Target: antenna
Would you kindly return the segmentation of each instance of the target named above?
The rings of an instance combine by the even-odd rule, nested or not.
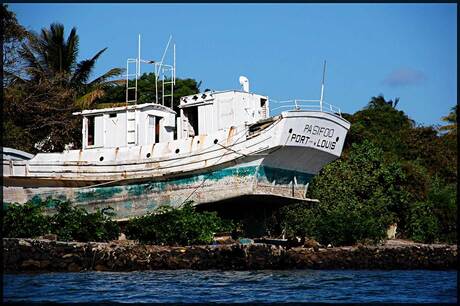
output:
[[[169,38],[168,42],[165,49],[158,68],[158,73],[160,72],[161,67],[163,63],[164,58],[169,47],[169,45],[172,39],[172,35],[170,35]],[[157,80],[158,78],[158,74],[157,75]]]
[[[137,73],[139,77],[140,75],[140,71],[141,67],[140,69],[141,53],[141,34],[138,34],[138,55],[137,66],[138,66]]]
[[[176,45],[174,42],[173,47],[173,83],[174,81],[173,85],[175,85],[176,81]]]
[[[324,94],[324,84],[325,80],[326,66],[326,60],[324,60],[323,69],[323,74],[321,88],[320,105],[320,110],[322,111],[323,100]]]

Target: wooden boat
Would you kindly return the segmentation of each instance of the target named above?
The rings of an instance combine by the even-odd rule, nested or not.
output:
[[[175,65],[165,65],[161,63],[156,72],[170,71],[172,78],[163,78],[160,86],[171,86],[171,95],[158,98],[151,103],[138,104],[128,100],[125,106],[102,109],[85,110],[75,114],[83,117],[82,132],[82,149],[53,153],[40,153],[32,156],[20,151],[4,148],[3,169],[3,196],[6,203],[27,201],[51,198],[71,201],[90,210],[110,206],[114,208],[119,220],[142,215],[161,205],[178,206],[190,200],[197,204],[211,203],[249,196],[259,198],[295,201],[307,201],[306,191],[312,178],[322,167],[340,156],[350,123],[342,117],[339,109],[320,100],[295,100],[276,102],[280,113],[270,117],[270,98],[250,92],[248,78],[240,77],[241,90],[210,91],[180,98],[179,113],[173,110],[172,106],[175,77]],[[136,61],[136,79],[140,74],[140,56]],[[137,88],[129,87],[127,82],[127,98],[129,90],[137,92]]]

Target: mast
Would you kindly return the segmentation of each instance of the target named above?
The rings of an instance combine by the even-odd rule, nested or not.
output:
[[[323,69],[323,73],[321,87],[320,105],[320,107],[321,112],[323,107],[324,90],[325,75],[326,71],[326,60],[324,60]]]

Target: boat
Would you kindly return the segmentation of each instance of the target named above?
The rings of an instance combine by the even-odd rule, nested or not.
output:
[[[84,110],[73,115],[82,116],[82,148],[53,153],[39,153],[35,155],[3,147],[3,203],[22,203],[46,199],[69,200],[72,204],[92,211],[110,206],[116,211],[116,220],[125,220],[148,213],[162,205],[180,206],[190,200],[196,205],[219,203],[230,203],[245,198],[293,202],[314,200],[307,197],[308,183],[327,164],[340,157],[350,123],[342,117],[340,109],[323,101],[324,81],[320,100],[297,100],[275,101],[266,96],[251,92],[248,79],[242,75],[239,79],[240,89],[221,91],[209,91],[181,97],[177,112],[173,108],[176,67],[174,45],[174,63],[168,66],[162,61],[145,61],[139,57],[127,60],[126,81],[126,104],[118,107]],[[149,103],[137,104],[137,79],[141,74],[141,64],[153,64],[157,77],[155,100]],[[135,72],[130,74],[128,68],[135,64]],[[54,201],[48,201],[49,209],[53,210]],[[279,114],[270,116],[276,110]]]

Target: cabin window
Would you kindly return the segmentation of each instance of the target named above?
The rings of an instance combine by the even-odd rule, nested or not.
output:
[[[110,113],[109,116],[109,118],[113,118],[117,117],[117,113]]]
[[[162,119],[162,117],[149,115],[148,118],[149,132],[148,132],[151,137],[153,137],[154,143],[159,143],[160,141],[160,122]]]
[[[89,116],[91,117],[87,117],[88,131],[87,144],[88,146],[92,146],[94,145],[95,131],[95,117],[93,116]]]
[[[188,126],[186,127],[187,131],[187,135],[188,137],[192,137],[198,135],[198,108],[199,107],[195,106],[193,107],[189,107],[184,109],[183,111],[185,118],[187,118],[186,123],[187,121]]]
[[[267,117],[267,108],[266,103],[267,105],[267,99],[263,98],[261,98],[260,101],[261,112],[261,116],[263,119]]]

